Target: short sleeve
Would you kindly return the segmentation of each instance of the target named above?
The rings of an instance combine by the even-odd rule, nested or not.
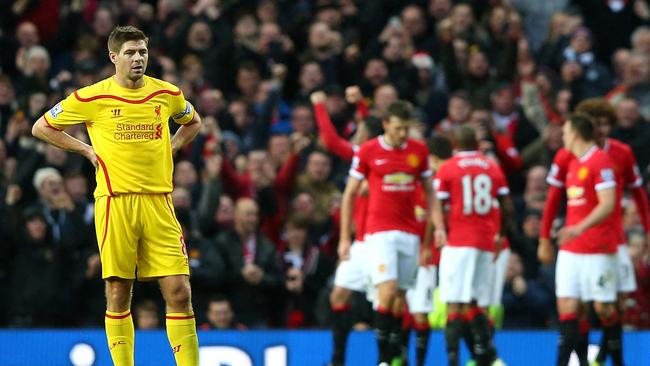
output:
[[[95,116],[95,109],[92,102],[85,102],[78,99],[75,92],[71,94],[66,98],[57,104],[44,114],[43,117],[49,126],[59,130],[62,130],[72,125],[89,122],[93,120]]]
[[[172,118],[176,123],[181,124],[186,124],[193,120],[195,111],[193,105],[189,101],[185,100],[183,92],[178,95],[172,95],[170,103],[170,114]]]
[[[437,199],[444,200],[449,199],[451,186],[450,185],[451,182],[449,178],[449,164],[443,164],[439,169],[436,174],[434,181],[434,186],[435,194]]]
[[[369,162],[367,156],[367,150],[362,147],[355,153],[353,157],[351,167],[349,173],[350,176],[359,180],[363,180],[367,177],[369,170]]]
[[[607,160],[603,159],[597,166],[597,170],[594,175],[594,187],[596,191],[601,191],[607,189],[615,188],[616,184],[616,180],[614,171],[613,167]]]
[[[567,175],[569,158],[567,150],[560,150],[555,155],[547,177],[547,183],[558,188],[563,188],[565,184],[566,176]]]

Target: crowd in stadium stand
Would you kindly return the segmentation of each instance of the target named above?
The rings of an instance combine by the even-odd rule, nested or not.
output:
[[[327,326],[329,319],[328,297],[335,267],[340,200],[350,164],[333,153],[336,137],[321,130],[332,127],[339,137],[354,141],[359,119],[378,120],[389,103],[402,98],[416,105],[418,118],[411,135],[422,140],[436,134],[450,136],[457,125],[469,123],[479,132],[482,152],[497,158],[507,175],[516,206],[516,224],[509,236],[512,247],[503,299],[506,328],[545,328],[556,324],[553,269],[539,263],[536,253],[547,184],[545,179],[555,151],[562,146],[561,125],[576,104],[587,98],[604,97],[614,106],[617,122],[611,136],[631,145],[646,183],[650,175],[650,4],[645,0],[546,0],[421,0],[417,1],[301,0],[12,0],[0,2],[0,312],[0,327],[103,326],[104,298],[93,211],[94,168],[80,156],[65,152],[31,137],[31,125],[55,103],[73,91],[113,75],[114,69],[107,56],[107,36],[116,25],[136,25],[150,37],[148,74],[177,84],[203,117],[203,129],[195,141],[176,156],[173,203],[184,232],[190,260],[195,311],[202,329],[301,328]],[[650,249],[634,205],[626,201],[624,220],[639,287],[624,304],[625,327],[650,329]],[[134,312],[139,328],[154,328],[162,322],[163,304],[154,283],[139,283],[135,292]],[[358,330],[368,326],[372,311],[360,293],[353,303]],[[309,95],[318,89],[327,92],[325,107],[330,120],[317,119]],[[348,104],[344,88],[357,84],[365,98]],[[66,131],[85,142],[89,140],[83,124]]]

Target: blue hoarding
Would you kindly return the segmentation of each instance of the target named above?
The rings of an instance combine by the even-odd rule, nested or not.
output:
[[[324,366],[330,358],[332,348],[330,332],[324,331],[199,331],[201,366]],[[56,365],[93,366],[112,365],[103,330],[0,330],[0,366],[25,366]],[[555,364],[557,333],[550,331],[505,331],[497,333],[496,344],[502,359],[509,365],[544,366]],[[173,357],[164,331],[138,331],[136,335],[136,365],[174,365]],[[376,365],[376,349],[373,332],[354,332],[350,338],[347,364],[357,366]],[[624,336],[625,357],[627,365],[650,366],[650,332],[626,332]],[[427,365],[446,365],[444,350],[444,335],[440,332],[433,332],[430,341]],[[601,335],[594,331],[590,340],[595,344]],[[597,345],[591,345],[590,354],[597,353]]]

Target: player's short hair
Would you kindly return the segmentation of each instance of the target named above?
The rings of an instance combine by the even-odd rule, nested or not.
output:
[[[478,142],[475,130],[467,124],[463,124],[457,128],[454,134],[455,144],[458,150],[464,151],[471,150],[476,150],[478,147]]]
[[[429,139],[428,138],[427,144],[430,154],[435,156],[440,159],[445,160],[449,159],[452,155],[453,151],[453,147],[451,141],[447,138],[441,135],[435,135]]]
[[[594,125],[589,115],[578,113],[574,113],[569,116],[568,122],[573,130],[585,141],[594,141]]]
[[[594,121],[602,118],[606,118],[610,126],[614,126],[616,123],[616,114],[614,109],[610,103],[606,99],[602,97],[595,98],[586,99],[579,103],[576,108],[574,112],[587,115],[593,119]]]
[[[149,39],[142,31],[135,27],[131,26],[118,26],[111,32],[108,38],[108,49],[112,52],[119,53],[122,46],[125,42],[132,41],[138,41],[143,40],[147,45]]]
[[[383,116],[383,121],[388,121],[392,117],[396,117],[404,121],[409,121],[413,120],[414,110],[412,104],[406,101],[399,100],[391,103],[387,108]]]

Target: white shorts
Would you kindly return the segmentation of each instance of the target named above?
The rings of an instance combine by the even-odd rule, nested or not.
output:
[[[436,274],[437,266],[431,265],[421,266],[418,269],[416,278],[415,287],[408,290],[406,294],[409,310],[411,314],[427,314],[433,311],[434,302],[433,299],[433,295],[436,285]]]
[[[494,275],[492,279],[492,284],[490,294],[490,298],[489,305],[501,305],[504,286],[505,284],[506,274],[509,257],[511,252],[510,248],[506,248],[499,253],[499,255],[494,263]]]
[[[615,254],[581,254],[560,250],[557,258],[555,279],[556,295],[559,298],[577,298],[584,302],[594,301],[601,302],[614,302],[617,297],[617,262]]]
[[[369,277],[368,277],[364,267],[364,256],[367,245],[363,242],[359,242],[355,241],[351,246],[348,260],[341,261],[336,269],[334,281],[335,286],[340,287],[354,291],[364,292],[368,286],[369,282]]]
[[[414,286],[418,266],[419,256],[419,238],[417,235],[401,231],[394,230],[370,234],[365,236],[364,240],[364,244],[368,246],[366,254],[368,267],[367,269],[374,286],[384,282],[397,279],[399,288],[405,290]]]
[[[625,243],[618,246],[617,253],[618,279],[617,284],[617,291],[620,293],[628,293],[636,291],[637,287],[635,270],[628,252],[628,247]]]
[[[439,282],[440,299],[446,303],[453,303],[470,304],[474,299],[480,307],[484,307],[488,305],[490,300],[492,278],[494,275],[493,253],[475,248],[467,247],[445,246],[441,251]]]

